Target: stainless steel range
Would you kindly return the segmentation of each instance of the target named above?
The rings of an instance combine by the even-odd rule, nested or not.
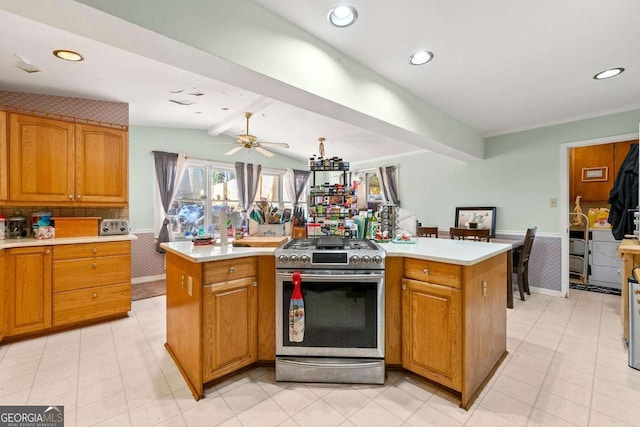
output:
[[[336,237],[323,237],[314,239],[294,239],[276,250],[276,380],[281,381],[335,382],[344,383],[384,383],[384,285],[385,251],[375,243],[365,239],[344,239]]]

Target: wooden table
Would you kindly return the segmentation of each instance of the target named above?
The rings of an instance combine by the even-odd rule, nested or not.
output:
[[[513,308],[514,304],[513,299],[513,255],[514,251],[519,251],[523,249],[524,239],[491,239],[490,242],[496,243],[511,244],[512,250],[507,251],[507,278],[506,282],[507,290],[507,308]]]

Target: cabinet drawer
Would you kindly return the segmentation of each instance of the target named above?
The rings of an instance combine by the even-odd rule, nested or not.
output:
[[[63,292],[54,294],[53,301],[53,326],[59,326],[74,323],[85,320],[90,320],[126,312],[130,310],[131,306],[131,302],[130,283],[107,286],[90,288],[75,291]]]
[[[219,282],[223,282],[236,279],[254,276],[257,274],[256,259],[254,256],[249,258],[244,258],[225,260],[205,263],[203,267],[203,285]]]
[[[591,274],[589,277],[590,280],[620,284],[621,282],[621,267],[612,267],[592,265],[591,268]]]
[[[598,242],[594,241],[592,248],[592,265],[596,265],[603,266],[621,268],[622,266],[622,259],[617,257],[617,250],[620,243],[614,242]]]
[[[95,286],[108,285],[118,283],[130,283],[131,271],[131,259],[129,255],[121,255],[116,256],[53,261],[53,291],[57,292],[87,288]]]
[[[461,287],[462,266],[457,265],[430,261],[407,258],[404,261],[404,277],[416,280],[458,288]]]
[[[82,244],[62,245],[54,246],[53,253],[53,261],[63,259],[86,258],[91,257],[119,255],[130,255],[131,249],[131,245],[130,241],[125,241],[121,242],[91,243]]]

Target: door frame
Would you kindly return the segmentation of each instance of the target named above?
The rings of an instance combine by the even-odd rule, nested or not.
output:
[[[561,144],[561,204],[560,202],[561,228],[561,295],[568,298],[569,286],[569,203],[569,168],[569,150],[572,148],[625,141],[639,138],[640,130],[640,123],[639,125],[639,132],[619,135],[615,135],[592,139],[575,141],[567,143]]]

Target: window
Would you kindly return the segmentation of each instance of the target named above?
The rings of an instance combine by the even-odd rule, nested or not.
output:
[[[187,165],[171,207],[168,213],[170,218],[170,230],[176,237],[197,234],[201,226],[208,233],[214,234],[219,231],[220,212],[226,209],[227,217],[235,228],[239,228],[242,223],[241,209],[238,194],[235,168],[234,164],[201,160],[190,160]],[[263,168],[260,178],[255,200],[264,199],[281,213],[287,205],[292,205],[283,189],[283,180],[284,170]]]

